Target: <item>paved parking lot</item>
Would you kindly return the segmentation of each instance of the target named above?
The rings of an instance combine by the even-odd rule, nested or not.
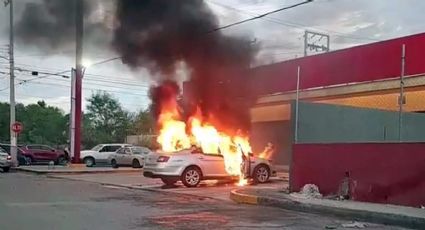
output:
[[[50,175],[49,177],[98,183],[112,187],[115,186],[131,187],[135,189],[141,189],[158,190],[162,191],[201,196],[224,200],[229,200],[229,192],[233,189],[238,188],[233,181],[217,181],[213,180],[209,181],[202,181],[199,187],[195,188],[185,188],[181,182],[177,182],[176,186],[170,187],[165,186],[160,179],[145,178],[141,172],[131,172],[133,173],[93,174],[81,174],[59,175]],[[278,177],[272,178],[270,183],[255,185],[249,185],[252,186],[262,187],[285,188],[287,185],[287,174],[283,173],[279,173]]]
[[[45,175],[38,175],[19,172],[20,173],[0,173],[0,229],[35,229],[92,230],[97,229],[101,230],[154,229],[319,229],[332,228],[343,229],[342,224],[352,220],[285,210],[268,207],[237,204],[226,200],[228,196],[228,191],[234,188],[234,184],[205,184],[198,188],[185,188],[178,184],[175,188],[163,188],[157,180],[148,179],[136,174],[119,174],[62,175],[60,179]],[[150,189],[150,191],[124,188],[121,184],[133,184]],[[395,227],[371,224],[365,229],[402,229]],[[281,186],[285,181],[275,181],[262,186]],[[101,184],[108,181],[108,185]]]

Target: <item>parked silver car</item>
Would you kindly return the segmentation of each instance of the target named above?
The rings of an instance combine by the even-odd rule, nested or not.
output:
[[[80,160],[85,163],[87,167],[91,167],[95,165],[100,164],[108,163],[111,161],[108,161],[110,155],[113,154],[119,149],[123,147],[128,147],[133,145],[127,144],[100,144],[90,149],[92,150],[85,150],[81,151],[81,153]]]
[[[12,159],[10,155],[4,149],[0,147],[0,167],[4,172],[8,172],[9,171],[11,166],[12,166]]]
[[[139,168],[143,166],[145,158],[151,151],[149,148],[136,146],[132,146],[130,147],[124,147],[119,149],[114,153],[110,155],[109,160],[109,161],[112,166],[112,167],[116,168],[120,166],[131,166],[134,168]]]
[[[214,179],[223,179],[236,178],[228,174],[226,170],[223,156],[218,154],[208,154],[187,149],[178,152],[166,153],[158,153],[154,152],[148,155],[145,160],[144,171],[143,175],[146,177],[155,178],[160,178],[166,185],[171,185],[180,180],[187,187],[195,187],[199,184],[201,180]],[[247,174],[249,171],[249,176],[257,183],[264,183],[268,181],[270,177],[276,173],[273,169],[270,161],[258,157],[250,156],[249,161],[246,160],[247,164],[244,163],[243,167],[245,167]]]

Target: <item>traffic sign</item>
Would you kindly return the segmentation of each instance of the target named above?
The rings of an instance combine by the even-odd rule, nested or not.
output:
[[[13,132],[16,132],[14,133],[18,134],[23,130],[23,126],[22,123],[18,122],[14,122],[16,123],[13,123],[11,128]]]

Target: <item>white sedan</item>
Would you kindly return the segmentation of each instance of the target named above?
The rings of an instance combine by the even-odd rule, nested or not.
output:
[[[144,147],[133,146],[131,147],[127,147],[121,148],[114,153],[110,155],[109,160],[109,161],[112,166],[112,167],[117,168],[120,166],[131,166],[134,168],[139,168],[143,166],[145,157],[152,151],[148,148]]]
[[[199,184],[201,180],[214,179],[220,179],[235,178],[226,172],[224,160],[223,156],[218,154],[207,154],[193,151],[189,149],[171,153],[159,153],[153,152],[146,157],[143,176],[151,178],[160,178],[166,185],[171,185],[180,180],[187,187],[195,187]],[[271,175],[276,173],[272,168],[271,164],[268,160],[251,156],[247,168],[249,172],[249,177],[252,177],[256,183],[264,183],[268,181]]]
[[[85,163],[87,167],[91,167],[97,164],[102,164],[109,163],[108,160],[110,155],[115,153],[118,149],[125,147],[131,146],[133,145],[125,144],[100,144],[90,149],[92,150],[87,150],[81,151],[81,153],[80,160]]]

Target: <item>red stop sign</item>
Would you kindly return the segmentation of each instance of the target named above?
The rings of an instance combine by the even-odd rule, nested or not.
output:
[[[14,122],[16,123],[13,123],[11,128],[13,132],[18,133],[20,133],[22,131],[23,127],[22,123],[18,122]]]

